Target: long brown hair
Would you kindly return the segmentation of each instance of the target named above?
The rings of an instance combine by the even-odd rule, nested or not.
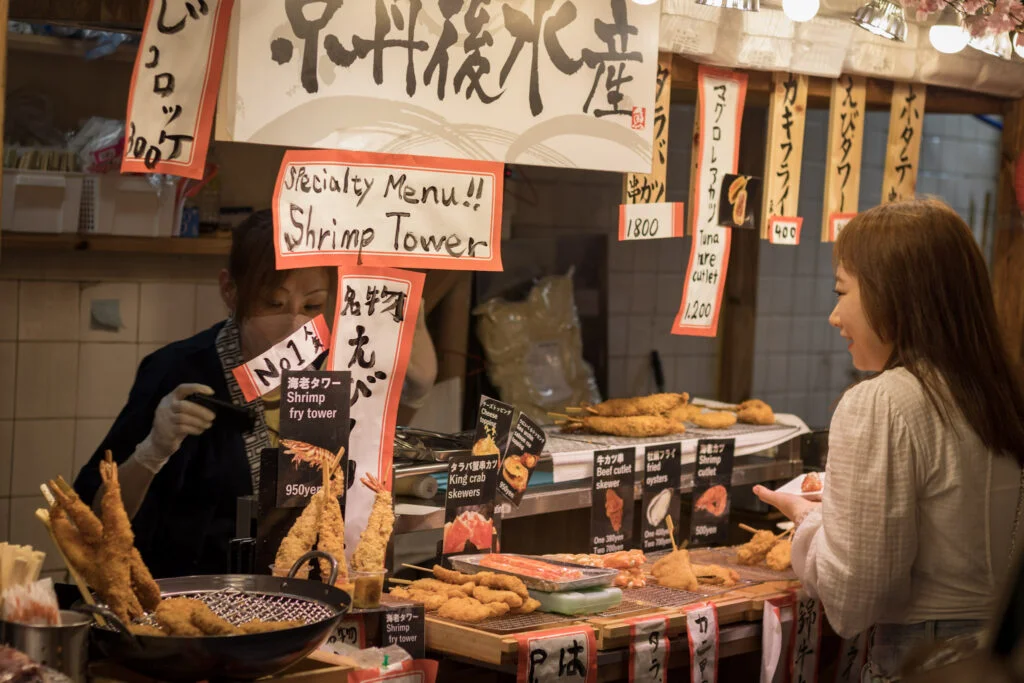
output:
[[[1024,394],[1018,368],[1013,364],[1001,337],[985,261],[966,223],[944,202],[928,199],[883,204],[858,215],[842,230],[833,250],[833,269],[841,266],[858,280],[861,300],[869,324],[882,340],[893,344],[893,352],[884,369],[903,367],[917,378],[944,421],[950,421],[947,393],[986,447],[994,452],[1013,456],[1024,466]]]

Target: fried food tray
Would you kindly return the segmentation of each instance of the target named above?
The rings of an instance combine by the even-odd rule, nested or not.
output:
[[[572,624],[591,618],[607,618],[628,616],[635,613],[649,612],[651,608],[661,606],[647,601],[624,598],[619,605],[599,613],[570,616],[552,613],[536,612],[524,615],[509,615],[490,619],[474,624],[438,617],[432,614],[431,619],[438,621],[471,627],[475,629],[498,635],[508,635]],[[690,602],[700,600],[702,596],[695,596]]]
[[[736,547],[720,547],[718,548],[702,548],[689,550],[691,561],[698,564],[718,564],[734,570],[739,574],[741,578],[751,582],[758,582],[792,580],[797,580],[797,576],[791,568],[783,572],[775,571],[762,564],[750,566],[741,564],[736,561]]]
[[[449,558],[453,568],[464,573],[473,574],[484,571],[515,576],[521,579],[528,588],[543,592],[552,592],[571,591],[611,586],[620,572],[615,569],[593,568],[527,555],[510,555],[537,560],[556,566],[570,568],[582,572],[583,577],[579,579],[560,581],[541,579],[524,574],[483,566],[479,563],[488,554],[477,554],[475,555],[460,555]]]

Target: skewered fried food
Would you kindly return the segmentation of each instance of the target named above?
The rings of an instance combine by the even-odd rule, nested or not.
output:
[[[784,540],[780,540],[768,553],[766,557],[766,563],[769,568],[776,571],[784,571],[789,569],[792,565],[791,559],[792,543],[789,539]]]
[[[697,578],[699,583],[704,584],[728,587],[735,586],[739,580],[739,575],[736,571],[729,568],[714,564],[705,565],[693,564],[692,569]]]
[[[740,422],[761,425],[771,425],[775,423],[775,417],[772,408],[764,402],[757,399],[753,399],[740,404],[736,408],[737,416]]]
[[[198,604],[193,605],[193,609],[190,617],[192,625],[199,629],[203,634],[211,636],[236,635],[240,631],[233,625],[213,612],[207,604],[195,600]]]
[[[612,489],[605,490],[605,511],[614,532],[618,533],[622,526],[624,502],[622,498]]]
[[[699,427],[707,429],[725,429],[736,424],[738,416],[734,413],[726,411],[711,411],[709,412],[701,412],[691,417],[689,421]]]
[[[723,485],[716,485],[709,488],[695,501],[694,505],[695,509],[705,511],[715,517],[718,517],[724,514],[728,500],[728,491]]]
[[[450,599],[448,595],[429,591],[417,590],[409,589],[401,587],[394,587],[389,590],[391,595],[400,599],[407,600],[424,606],[425,611],[430,612],[436,611]]]
[[[472,596],[482,603],[487,604],[502,602],[506,604],[512,609],[521,608],[524,602],[523,598],[511,591],[501,590],[496,590],[483,586],[478,586],[473,589]]]
[[[540,601],[533,598],[527,598],[523,603],[521,607],[512,609],[510,613],[514,615],[523,615],[530,614],[536,611],[541,605]]]
[[[478,623],[492,617],[502,616],[510,611],[509,606],[503,602],[484,604],[473,598],[452,598],[439,608],[438,615],[443,618],[470,623]]]
[[[317,538],[320,515],[326,495],[326,490],[322,489],[312,496],[305,508],[282,541],[276,554],[273,572],[274,576],[282,577],[287,576],[291,568],[300,557],[311,550]],[[309,572],[308,566],[302,566],[295,575],[303,579],[308,578]]]
[[[203,635],[203,631],[192,624],[192,615],[198,605],[204,605],[200,601],[186,598],[171,598],[163,601],[155,612],[155,617],[162,629],[166,631],[168,635],[196,637]]]
[[[466,597],[471,596],[476,585],[471,582],[464,584],[458,585],[446,583],[435,579],[426,578],[417,580],[409,584],[409,589],[427,591],[455,597]]]
[[[676,588],[692,592],[698,588],[698,581],[691,565],[688,551],[681,549],[672,552],[657,561],[652,568],[652,574],[658,581],[659,585],[672,588]]]
[[[245,634],[252,634],[265,633],[304,626],[305,622],[301,620],[273,621],[264,621],[257,619],[241,625],[238,629]]]
[[[337,563],[337,577],[334,585],[344,584],[348,577],[344,541],[345,531],[343,514],[335,491],[338,481],[334,478],[335,470],[344,453],[343,446],[336,455],[328,454],[328,463],[323,468],[323,489],[328,490],[323,501],[320,516],[319,534],[317,544],[318,550],[326,552],[333,556]],[[321,578],[325,582],[329,580],[331,569],[331,563],[322,557],[319,561]]]
[[[81,535],[83,542],[92,546],[99,546],[103,541],[103,524],[90,507],[83,502],[76,493],[60,476],[57,481],[49,481],[48,486],[57,503],[69,517]]]
[[[395,521],[392,495],[382,482],[372,475],[366,474],[361,480],[364,485],[375,493],[375,500],[369,516],[366,528],[361,535],[352,558],[352,567],[359,571],[372,571],[384,569],[386,549],[391,537]]]
[[[644,416],[621,417],[585,416],[581,418],[572,418],[565,426],[566,431],[574,431],[585,430],[595,433],[616,436],[640,438],[672,435],[685,432],[685,427],[679,423],[659,415],[642,415]]]
[[[665,413],[665,417],[678,422],[691,422],[693,417],[701,413],[703,409],[701,406],[690,403],[684,403]]]
[[[95,549],[83,541],[79,532],[60,505],[56,505],[50,511],[50,523],[53,534],[61,551],[66,559],[82,576],[87,584],[98,590],[102,588],[101,582],[102,578],[98,571],[98,557]]]
[[[611,399],[584,409],[595,416],[610,417],[631,417],[660,415],[670,411],[690,400],[687,393],[663,393],[640,397]]]
[[[500,590],[513,592],[524,600],[529,599],[529,592],[524,582],[517,576],[487,572],[481,572],[470,577],[477,585],[496,590]]]
[[[474,576],[453,570],[447,569],[439,565],[434,565],[432,570],[434,578],[447,583],[460,585],[474,581]]]
[[[745,565],[754,565],[759,563],[764,560],[769,551],[773,548],[778,541],[777,537],[770,531],[766,530],[760,530],[755,533],[752,539],[745,544],[737,548],[737,563]]]
[[[105,461],[100,464],[100,472],[105,486],[101,504],[103,542],[99,554],[102,563],[99,569],[104,597],[109,607],[122,621],[127,622],[143,614],[143,610],[131,587],[131,567],[134,539],[130,521],[123,505],[117,467],[113,461],[111,452],[107,451]]]
[[[130,633],[136,636],[160,637],[164,637],[167,635],[162,629],[147,625],[129,624],[127,627]]]

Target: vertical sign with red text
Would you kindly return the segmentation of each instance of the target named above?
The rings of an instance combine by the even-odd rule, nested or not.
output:
[[[719,652],[719,633],[717,609],[711,602],[689,607],[685,610],[690,653],[691,675],[691,683],[716,683]]]
[[[336,317],[329,361],[329,370],[349,370],[352,380],[349,447],[350,459],[356,463],[353,481],[359,481],[366,473],[375,476],[390,488],[393,442],[398,405],[411,350],[425,276],[420,273],[393,269],[352,267],[339,269]],[[352,485],[348,493],[346,524],[346,550],[351,555],[365,527],[375,494],[363,485]]]
[[[207,153],[220,80],[229,24],[234,0],[190,0],[186,2],[169,3],[165,0],[150,0],[141,42],[135,61],[128,101],[124,150],[121,169],[122,173],[160,173],[201,180],[204,174]]]
[[[798,213],[799,190],[802,172],[802,158],[806,119],[806,105],[808,90],[808,76],[790,73],[775,73],[773,77],[773,89],[770,102],[765,176],[764,181],[764,219],[761,236],[773,244],[794,245],[798,243],[802,221]]]
[[[792,657],[790,661],[792,683],[817,683],[823,620],[823,612],[821,602],[811,597],[803,590],[795,591]]]
[[[685,281],[681,306],[672,328],[672,334],[715,337],[727,272],[732,229],[720,226],[719,217],[723,181],[726,174],[735,174],[738,164],[740,132],[748,77],[742,73],[702,66],[698,70],[698,107],[695,128],[693,156],[695,166],[691,182],[692,228],[693,240]]]
[[[829,118],[822,231],[822,242],[835,241],[841,231],[858,210],[866,101],[866,83],[863,77],[844,75],[833,82]]]
[[[532,633],[514,635],[518,644],[517,683],[597,683],[597,650],[595,634],[591,626],[583,625]]]
[[[667,617],[637,617],[626,621],[630,628],[629,683],[667,683],[668,661],[670,650],[670,642],[668,636],[669,621]]]

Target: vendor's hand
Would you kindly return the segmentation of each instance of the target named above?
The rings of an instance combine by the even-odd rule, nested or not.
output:
[[[812,511],[822,504],[818,502],[813,502],[797,495],[772,491],[763,486],[758,485],[753,488],[753,493],[763,502],[776,508],[786,517],[798,525]]]
[[[214,412],[191,401],[185,400],[187,396],[194,394],[214,395],[214,391],[209,386],[188,383],[180,385],[160,401],[155,413],[153,426],[146,440],[136,449],[135,458],[153,472],[157,472],[180,447],[184,439],[190,435],[200,435],[212,426],[215,416]]]

